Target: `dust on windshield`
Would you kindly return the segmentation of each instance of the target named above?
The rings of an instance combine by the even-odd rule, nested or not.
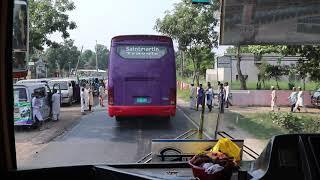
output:
[[[191,156],[205,150],[196,148],[214,146],[209,141],[200,146],[192,143],[185,147],[170,141],[182,139],[205,140],[219,138],[223,136],[239,139],[238,146],[246,145],[256,153],[242,153],[241,160],[253,160],[263,151],[269,139],[276,135],[295,133],[320,133],[319,110],[320,105],[314,97],[315,90],[320,88],[320,73],[319,69],[320,45],[301,45],[301,39],[319,42],[319,3],[311,0],[305,1],[296,0],[286,1],[254,1],[238,3],[234,0],[214,1],[209,5],[192,4],[190,0],[157,0],[85,1],[81,0],[45,1],[28,1],[28,6],[21,6],[23,0],[15,0],[13,39],[13,47],[25,50],[20,54],[14,49],[13,56],[17,69],[26,69],[25,74],[14,73],[16,81],[27,79],[47,79],[49,87],[42,93],[27,94],[24,89],[14,89],[15,101],[28,101],[23,108],[16,108],[15,122],[15,138],[18,167],[24,169],[88,164],[162,162],[166,160],[189,160]],[[58,93],[55,83],[60,84],[60,90],[69,90]],[[112,38],[118,39],[117,45],[112,45]],[[277,36],[281,36],[281,42],[269,44],[278,40]],[[265,45],[250,45],[264,41]],[[26,12],[30,12],[26,23]],[[69,86],[68,80],[72,80],[72,86]],[[29,48],[21,46],[24,42]],[[296,43],[288,45],[286,41]]]

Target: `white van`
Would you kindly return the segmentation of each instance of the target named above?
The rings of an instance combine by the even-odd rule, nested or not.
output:
[[[50,80],[48,84],[50,84],[49,85],[51,89],[54,84],[58,84],[60,85],[61,93],[62,101],[61,99],[62,104],[66,104],[71,105],[75,102],[76,102],[77,98],[76,100],[74,94],[75,93],[77,92],[74,92],[75,86],[77,84],[76,80],[72,79],[52,79],[54,80]]]
[[[37,120],[33,119],[32,110],[32,98],[33,98],[32,94],[36,92],[40,94],[40,100],[42,101],[42,105],[40,111],[42,116],[44,120],[51,118],[51,102],[52,94],[51,90],[47,84],[43,83],[24,83],[22,84],[16,84],[13,86],[14,92],[14,125],[17,126],[32,126],[37,127],[38,123]]]
[[[51,80],[49,79],[44,78],[40,79],[32,79],[20,80],[15,83],[18,84],[23,84],[38,83],[42,83],[49,84],[47,83]]]

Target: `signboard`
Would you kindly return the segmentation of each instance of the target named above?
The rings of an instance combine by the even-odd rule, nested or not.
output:
[[[40,59],[35,63],[36,65],[36,77],[39,78],[45,78],[46,76],[46,64],[42,61],[44,60]]]
[[[230,56],[224,56],[220,57],[217,57],[217,67],[220,68],[231,68],[232,63],[231,58]]]
[[[287,45],[294,44],[298,45],[303,44],[320,44],[320,1],[316,0],[254,0],[221,0],[221,10],[220,43],[222,45],[244,45],[267,44],[274,44]]]
[[[31,103],[29,102],[16,102],[14,108],[14,124],[17,125],[28,125],[32,124],[31,107]]]
[[[131,45],[129,45],[124,46],[118,46],[117,49],[118,54],[123,58],[128,59],[140,59],[138,60],[145,59],[145,60],[152,59],[158,59],[164,56],[167,52],[167,48],[163,46],[149,46]]]

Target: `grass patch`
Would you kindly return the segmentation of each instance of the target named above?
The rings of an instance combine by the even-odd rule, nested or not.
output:
[[[305,85],[305,89],[309,91],[313,91],[320,87],[320,83],[314,82],[307,82]],[[275,80],[265,81],[265,87],[262,85],[261,89],[268,90],[272,89],[271,88],[271,86],[276,86],[276,84],[277,84]],[[257,88],[257,82],[255,81],[248,81],[247,83],[246,81],[247,89],[250,90],[256,90]],[[278,83],[281,90],[289,90],[289,84],[288,86],[289,81],[279,81]],[[192,83],[192,77],[183,77],[177,76],[177,80],[180,81],[187,83]],[[231,89],[234,90],[239,90],[240,88],[240,81],[233,81],[231,85]],[[207,82],[206,81],[204,77],[200,77],[200,83],[201,83],[206,87]],[[299,86],[303,88],[303,83],[298,81],[296,82],[294,82],[295,87],[299,87]],[[217,82],[211,82],[212,85],[216,86]]]
[[[189,91],[190,90],[183,90],[179,89],[178,88],[177,93],[178,98],[183,99],[183,100],[188,102],[190,98]]]
[[[319,87],[319,83],[313,82],[309,82],[305,84],[305,89],[309,91],[313,91]],[[290,87],[289,86],[288,81],[280,81],[278,82],[280,90],[292,90],[288,88]],[[269,90],[271,89],[271,86],[276,86],[276,81],[273,80],[265,82],[265,86],[264,88],[262,84],[261,90],[262,89]],[[257,88],[257,82],[247,82],[247,89],[250,90],[256,90]],[[231,88],[235,90],[239,90],[240,88],[240,81],[234,81],[233,83],[232,81],[232,86]],[[294,82],[295,87],[299,87],[303,88],[303,83],[299,82]]]
[[[231,113],[229,118],[228,118],[231,122],[237,126],[253,135],[257,138],[262,139],[270,139],[272,136],[281,134],[288,133],[284,128],[281,128],[272,122],[272,121],[269,117],[268,113],[255,113],[245,114]]]
[[[234,90],[240,90],[240,81],[233,81],[231,85],[231,89]],[[247,82],[246,85],[247,85],[247,89],[250,90],[256,90],[256,86],[257,88],[256,83],[257,82]]]
[[[237,126],[253,135],[258,138],[263,139],[268,139],[275,135],[293,133],[320,133],[320,120],[311,115],[300,115],[280,112],[280,113],[232,113],[228,114],[228,118],[231,122]]]

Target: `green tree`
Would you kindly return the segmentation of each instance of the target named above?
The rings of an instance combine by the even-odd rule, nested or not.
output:
[[[304,46],[287,46],[287,47],[282,53],[285,55],[298,55],[302,57],[298,62],[296,66],[297,71],[299,75],[303,78],[305,78],[308,74],[312,81],[319,82],[320,80],[320,60],[319,62],[320,56],[320,46],[317,46],[308,45]]]
[[[239,48],[237,47],[231,47],[227,48],[226,52],[229,54],[236,54],[237,63],[236,62],[237,72],[239,77],[240,83],[240,89],[247,89],[246,82],[245,78],[244,77],[241,70],[241,53],[252,53],[249,50],[248,46],[240,46]]]
[[[269,65],[266,61],[262,60],[262,62],[259,66],[258,64],[258,71],[259,69],[258,75],[259,79],[258,77],[258,83],[259,85],[261,81],[263,85],[264,90],[266,87],[266,86],[265,82],[269,80],[270,78],[270,74],[268,70],[270,65],[270,63]]]
[[[283,46],[263,45],[250,45],[248,46],[242,46],[241,45],[239,54],[240,54],[237,58],[237,69],[239,77],[241,84],[241,89],[246,89],[246,83],[241,71],[241,53],[251,53],[255,55],[258,59],[262,60],[262,56],[265,54],[272,53],[280,53],[287,47]],[[261,74],[257,74],[263,79],[261,79],[264,86],[265,88],[265,80],[267,79],[265,75],[265,71],[269,66],[265,64],[263,64],[260,71],[261,71]],[[232,54],[238,54],[237,49],[236,47],[229,47],[226,51],[227,53]],[[258,84],[260,83],[259,81]]]
[[[70,70],[76,68],[77,60],[78,62],[78,57],[80,56],[80,52],[76,46],[74,46],[74,41],[72,40],[67,40],[62,43],[60,43],[58,47],[51,47],[46,50],[45,55],[46,59],[48,63],[49,74],[53,75],[56,71],[57,72],[61,75],[66,74],[69,74],[65,72],[69,72],[69,64],[70,66]]]
[[[202,59],[201,60],[198,54],[204,48],[210,48],[217,46],[218,38],[217,32],[213,29],[216,27],[218,21],[214,14],[218,10],[219,6],[219,2],[215,1],[213,4],[208,6],[194,5],[191,4],[191,0],[181,0],[183,1],[177,4],[176,3],[173,11],[167,11],[163,19],[157,19],[155,29],[159,32],[169,36],[178,42],[179,48],[183,53],[187,53],[187,57],[191,59],[192,64],[193,68],[193,75],[197,82],[195,83],[199,84],[200,66]]]
[[[67,12],[75,9],[74,3],[70,0],[29,0],[28,3],[29,3],[30,31],[30,40],[29,42],[31,54],[33,54],[34,50],[43,50],[43,46],[46,45],[50,47],[55,47],[59,45],[59,44],[49,39],[49,35],[56,32],[60,32],[63,39],[67,39],[70,35],[68,31],[76,28],[76,22],[70,21]]]
[[[231,46],[232,47],[229,47],[226,49],[226,53],[229,54],[236,54],[237,52],[237,48],[233,46]],[[240,53],[253,53],[249,51],[249,47],[247,46],[241,46],[240,49]]]
[[[278,82],[280,81],[282,76],[290,74],[289,73],[289,67],[285,65],[282,66],[278,64],[276,65],[267,65],[266,73],[270,76],[270,78],[275,80],[276,82],[277,89],[280,89]]]
[[[95,48],[97,54],[98,66],[99,69],[103,69],[103,70],[107,69],[109,60],[109,51],[107,47],[103,45],[99,44],[97,44]],[[92,57],[90,64],[94,66],[92,67],[96,67],[96,57],[95,57],[93,58]],[[93,60],[95,61],[93,63],[92,59]],[[95,52],[94,55],[95,56]]]
[[[95,55],[93,51],[91,50],[85,50],[81,55],[81,57],[79,61],[78,69],[82,69],[86,67],[86,69],[87,69],[94,68],[90,66],[90,62],[93,61],[92,58],[95,58]]]

